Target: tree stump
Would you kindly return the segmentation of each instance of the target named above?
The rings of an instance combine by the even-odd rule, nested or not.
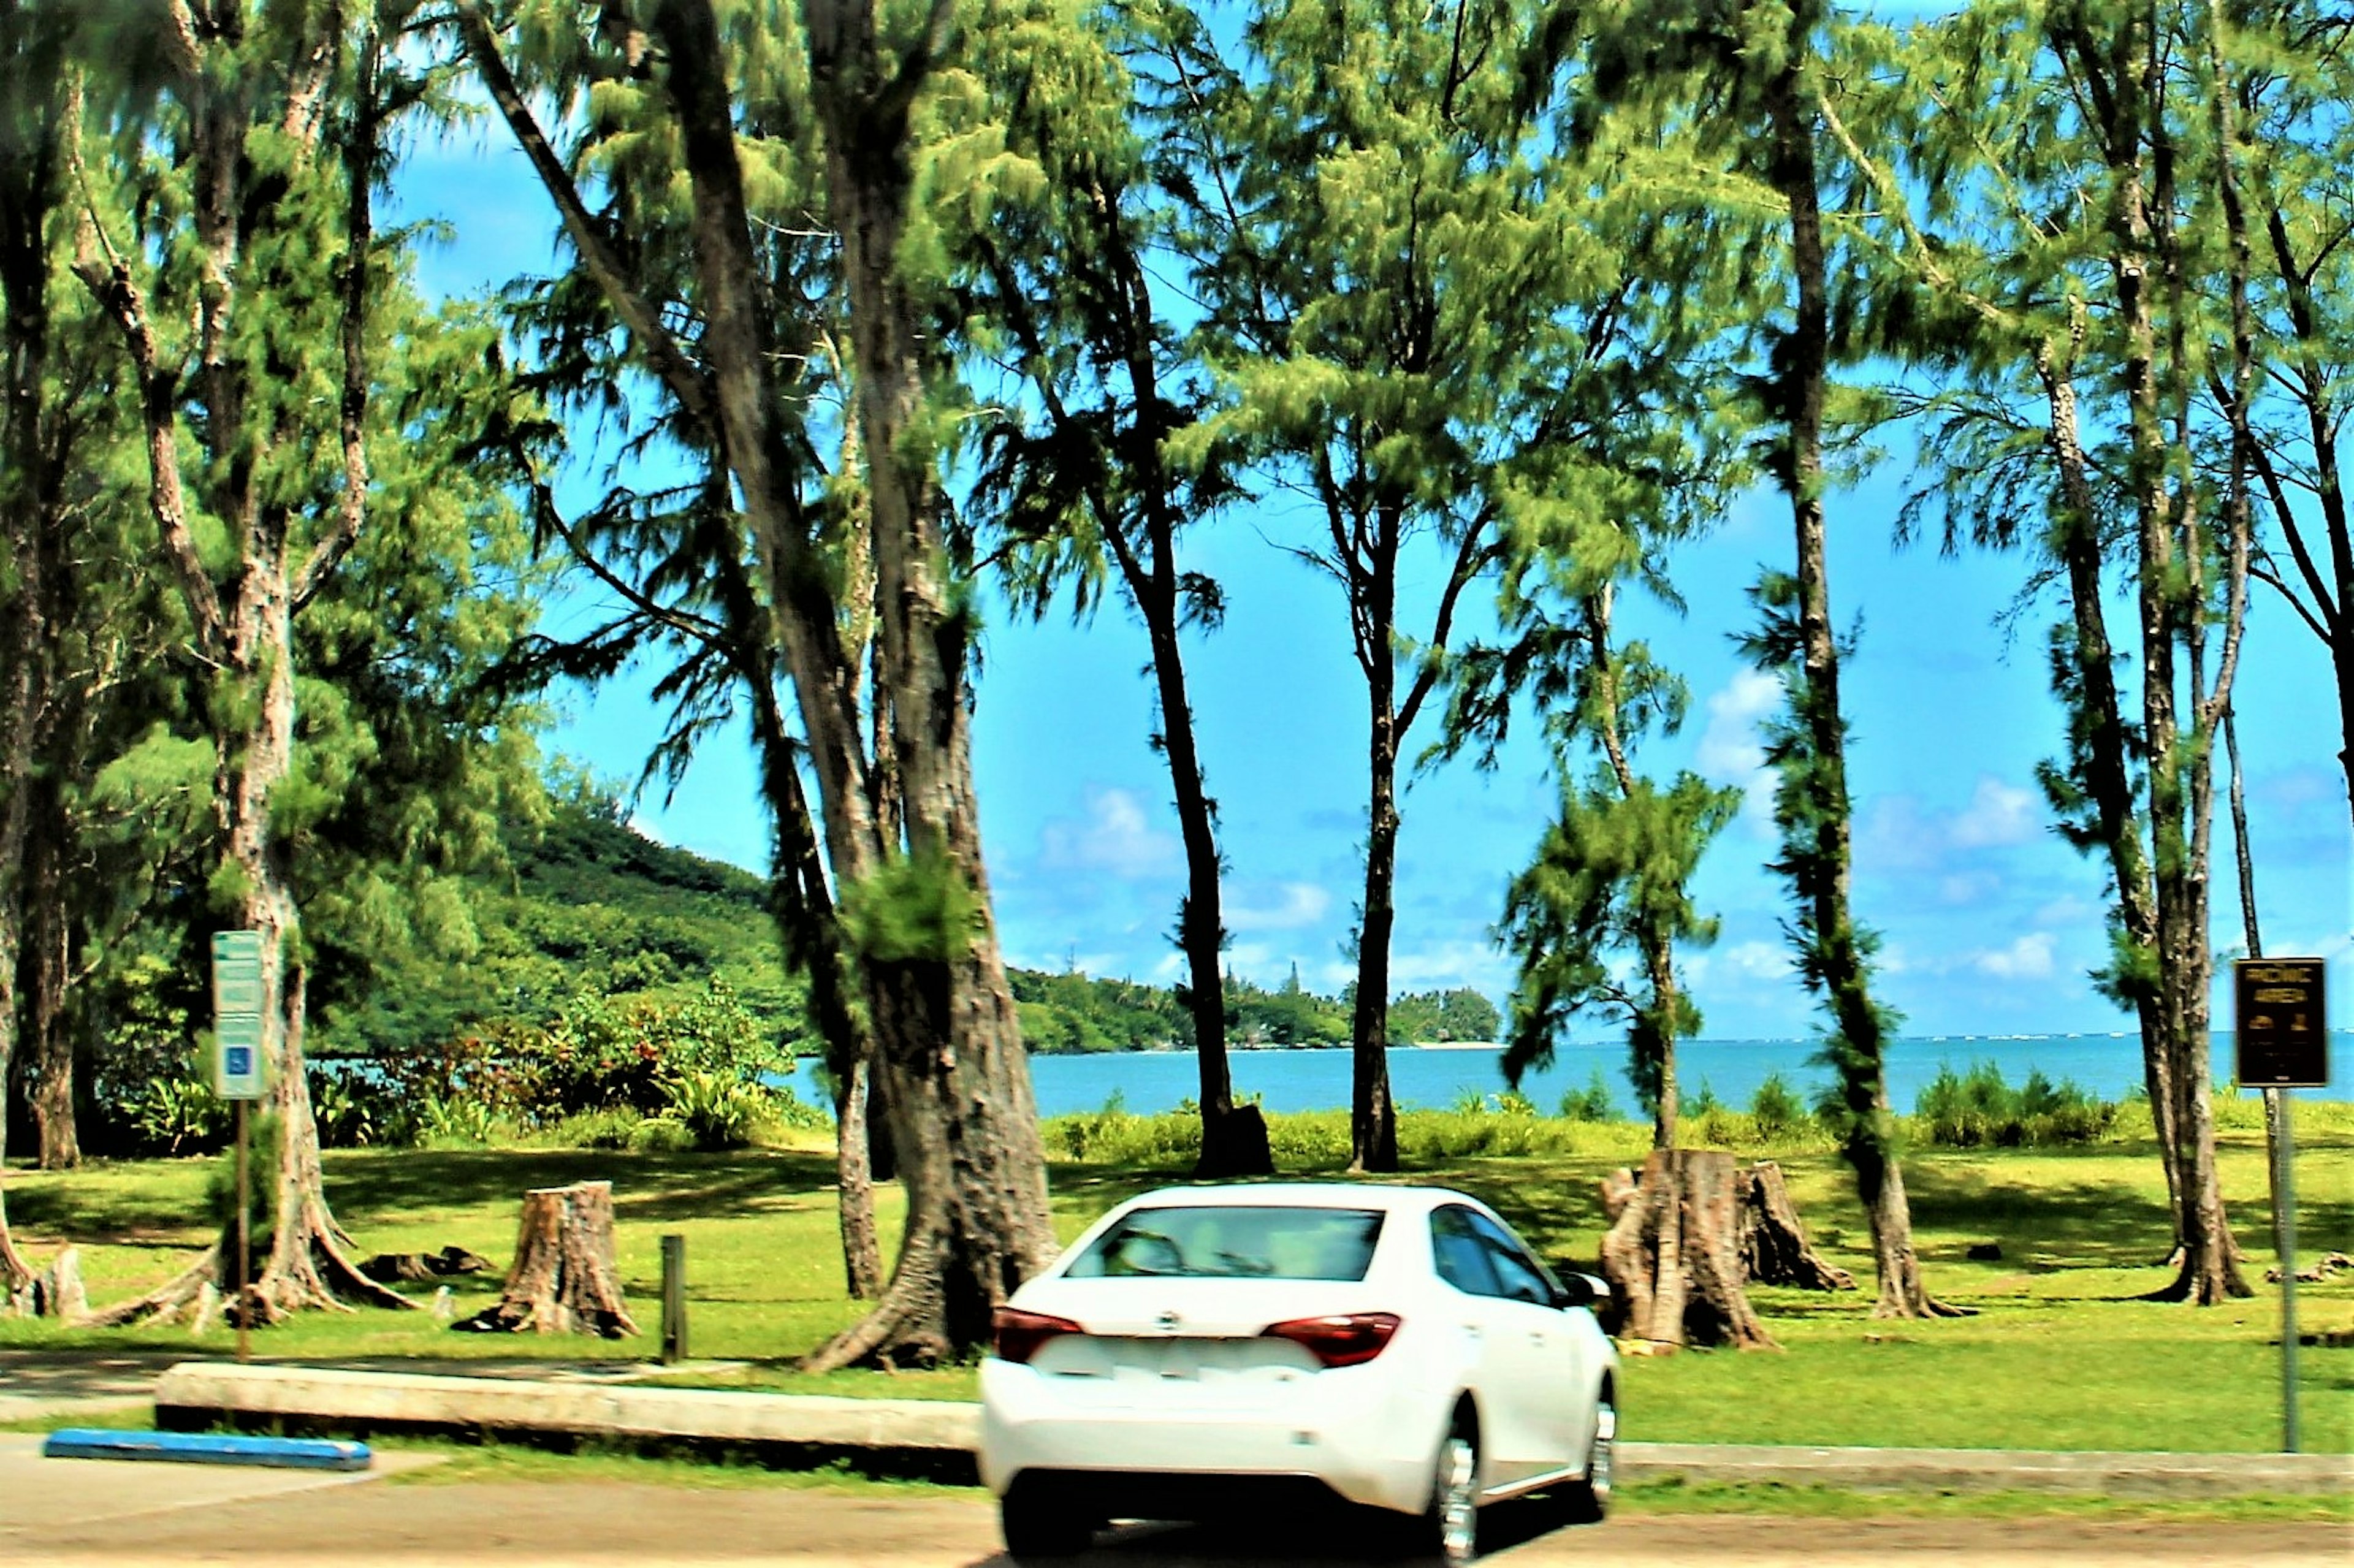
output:
[[[1661,1351],[1688,1345],[1779,1349],[1746,1299],[1738,1232],[1742,1176],[1728,1151],[1694,1150],[1653,1150],[1638,1180],[1623,1169],[1602,1181],[1602,1202],[1614,1221],[1601,1245],[1601,1269],[1625,1308],[1621,1334]]]
[[[63,1247],[48,1268],[37,1275],[32,1294],[34,1314],[76,1323],[90,1316],[89,1303],[81,1277],[78,1247]]]
[[[606,1181],[529,1191],[525,1194],[515,1255],[498,1303],[451,1327],[462,1330],[486,1332],[593,1333],[613,1339],[640,1332],[626,1308],[616,1269],[611,1185]]]
[[[1822,1258],[1808,1241],[1777,1163],[1761,1160],[1741,1175],[1741,1202],[1738,1223],[1738,1250],[1747,1282],[1827,1291],[1856,1289],[1854,1276]]]

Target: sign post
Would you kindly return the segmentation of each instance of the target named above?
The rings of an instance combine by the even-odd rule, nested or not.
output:
[[[234,1282],[238,1361],[249,1361],[249,1107],[264,1092],[262,938],[259,931],[217,931],[212,938],[216,1089],[236,1106],[235,1167],[236,1193]]]
[[[2240,959],[2234,963],[2237,1077],[2243,1087],[2259,1088],[2277,1105],[2278,1145],[2272,1179],[2282,1290],[2282,1379],[2284,1452],[2298,1453],[2296,1283],[2292,1099],[2285,1091],[2296,1087],[2325,1087],[2327,1083],[2325,965],[2318,958]]]

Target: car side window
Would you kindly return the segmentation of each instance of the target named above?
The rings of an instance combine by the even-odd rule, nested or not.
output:
[[[1429,1222],[1435,1267],[1440,1278],[1458,1289],[1472,1295],[1493,1297],[1504,1294],[1495,1274],[1490,1250],[1471,1224],[1476,1217],[1472,1212],[1456,1205],[1434,1210]]]
[[[1498,1293],[1508,1298],[1550,1307],[1557,1300],[1556,1288],[1550,1276],[1500,1224],[1475,1211],[1463,1212],[1489,1254],[1500,1287]]]

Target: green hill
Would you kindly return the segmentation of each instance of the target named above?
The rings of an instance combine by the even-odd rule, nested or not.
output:
[[[546,1025],[568,1000],[584,995],[683,1001],[721,981],[766,1032],[804,1053],[818,1049],[806,1020],[804,983],[785,969],[759,875],[650,840],[629,826],[620,805],[578,790],[557,797],[551,820],[535,832],[518,832],[507,847],[510,874],[471,881],[465,896],[475,938],[469,951],[378,957],[368,977],[327,992],[314,1027],[316,1051],[326,1055],[425,1048],[500,1021]],[[1130,980],[1016,969],[1009,975],[1031,1051],[1050,1054],[1191,1047],[1192,1021],[1172,989]],[[1230,1034],[1238,1046],[1310,1046],[1346,1043],[1350,1003],[1303,990],[1296,978],[1272,992],[1238,980],[1229,987]],[[1494,1008],[1469,991],[1398,999],[1392,1033],[1405,1039],[1493,1038]]]

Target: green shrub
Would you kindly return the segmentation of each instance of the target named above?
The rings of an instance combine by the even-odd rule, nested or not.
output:
[[[648,1118],[638,1122],[632,1131],[629,1147],[634,1151],[644,1153],[674,1153],[691,1151],[696,1147],[695,1136],[682,1122],[667,1118]]]
[[[133,1157],[171,1157],[214,1152],[229,1145],[235,1121],[229,1103],[218,1098],[208,1083],[185,1073],[154,1077],[118,1095],[111,1107],[122,1139]]]
[[[382,1097],[363,1080],[355,1083],[349,1075],[312,1067],[308,1074],[313,1116],[322,1146],[331,1148],[366,1147],[382,1140],[378,1118],[386,1108],[380,1104]]]
[[[474,1100],[447,1100],[436,1098],[425,1102],[418,1114],[414,1142],[425,1149],[479,1149],[515,1142],[519,1128],[492,1107]]]
[[[2039,1069],[2031,1070],[2024,1086],[2013,1090],[1992,1061],[1979,1061],[1959,1075],[1945,1063],[1916,1101],[1914,1121],[1915,1134],[1933,1144],[1956,1148],[2043,1146],[2092,1142],[2108,1135],[2118,1121],[2118,1109],[2065,1079],[2055,1085]]]
[[[615,1150],[632,1150],[639,1129],[648,1119],[632,1108],[618,1108],[579,1113],[555,1121],[540,1129],[540,1140],[555,1147]]]
[[[1710,1113],[1723,1108],[1707,1077],[1702,1077],[1696,1091],[1685,1099],[1681,1108],[1685,1116],[1694,1118],[1704,1117]]]
[[[1772,1143],[1786,1139],[1808,1119],[1805,1107],[1779,1071],[1769,1073],[1752,1097],[1749,1112],[1756,1135],[1761,1142]]]
[[[1560,1104],[1560,1115],[1567,1120],[1600,1123],[1617,1119],[1616,1107],[1602,1071],[1597,1067],[1585,1088],[1566,1091]]]
[[[746,1148],[757,1141],[772,1118],[768,1094],[760,1087],[720,1072],[691,1071],[666,1077],[663,1084],[666,1100],[661,1118],[674,1121],[686,1130],[694,1147],[709,1152]]]

